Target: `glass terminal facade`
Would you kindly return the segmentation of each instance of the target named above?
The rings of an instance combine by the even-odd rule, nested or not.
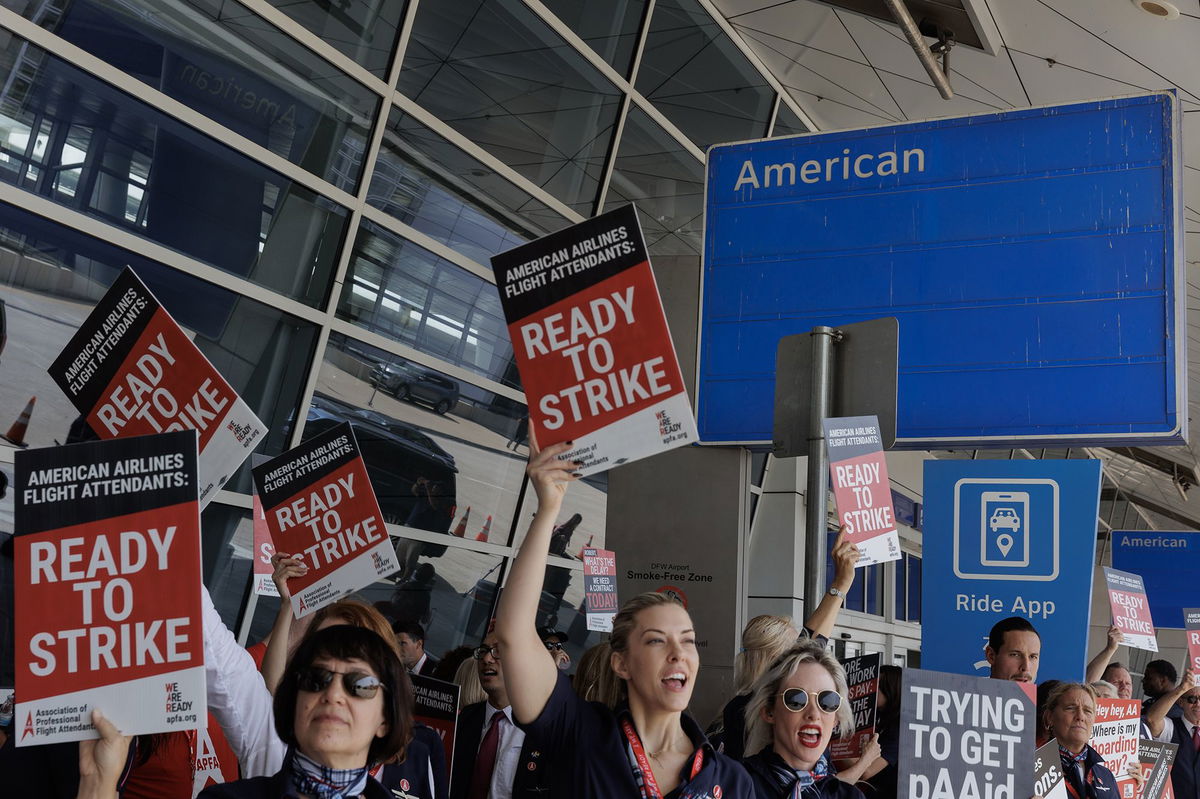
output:
[[[478,642],[492,613],[496,591],[532,512],[524,477],[524,400],[488,261],[490,255],[625,202],[638,204],[652,254],[700,257],[704,148],[716,142],[802,132],[801,113],[704,0],[613,0],[609,2],[484,0],[0,0],[0,341],[0,427],[6,427],[37,396],[25,443],[34,447],[66,442],[77,414],[44,370],[119,272],[131,265],[271,430],[258,452],[271,456],[339,421],[352,420],[405,569],[363,594],[426,623],[432,653]],[[266,634],[278,601],[251,595],[251,484],[246,466],[203,512],[205,580],[226,622],[246,641]],[[572,655],[591,643],[582,614],[581,547],[604,544],[607,486],[602,476],[572,490],[547,574],[541,621],[570,632]],[[11,475],[13,448],[0,445],[0,469]],[[11,529],[11,493],[0,512],[0,526]]]

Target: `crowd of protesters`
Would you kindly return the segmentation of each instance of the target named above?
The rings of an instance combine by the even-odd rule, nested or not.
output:
[[[203,607],[209,726],[198,732],[124,737],[97,707],[92,716],[101,738],[95,741],[14,749],[11,728],[0,754],[0,781],[6,796],[112,798],[116,797],[367,799],[744,799],[897,797],[902,669],[885,664],[879,672],[875,735],[866,740],[857,759],[833,763],[830,739],[854,731],[846,673],[827,648],[844,596],[853,583],[859,550],[841,535],[834,544],[832,589],[803,623],[783,616],[757,616],[744,628],[732,696],[708,729],[687,713],[699,670],[696,626],[684,607],[667,594],[646,593],[628,599],[615,617],[609,638],[584,653],[571,677],[566,633],[537,625],[539,601],[557,518],[578,465],[561,458],[569,443],[533,450],[528,471],[539,504],[485,636],[474,648],[461,647],[436,658],[425,650],[425,631],[417,620],[389,621],[377,608],[353,599],[343,599],[299,621],[293,618],[287,583],[306,568],[287,552],[273,558],[281,609],[268,640],[248,649],[239,646],[204,592]],[[1098,697],[1134,698],[1134,682],[1126,666],[1114,660],[1122,635],[1114,627],[1081,683],[1044,682],[1038,686],[1038,744],[1056,738],[1068,791],[1076,799],[1117,799],[1117,780],[1090,744]],[[1176,799],[1200,799],[1200,698],[1190,667],[1180,676],[1169,662],[1153,661],[1144,669],[1142,736],[1179,745],[1171,779]],[[1031,622],[1015,616],[992,627],[985,650],[991,678],[1036,683],[1043,641]],[[457,682],[461,690],[453,763],[448,763],[439,734],[414,719],[411,673]],[[1133,765],[1129,775],[1140,782],[1141,768]]]

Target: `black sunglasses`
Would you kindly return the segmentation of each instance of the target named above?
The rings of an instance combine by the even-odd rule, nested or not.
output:
[[[841,695],[833,690],[824,690],[817,692],[811,692],[796,688],[791,688],[781,692],[784,706],[788,711],[799,712],[805,709],[808,704],[810,695],[815,697],[818,709],[826,713],[833,713],[839,710],[843,701]]]
[[[489,653],[495,660],[500,661],[500,655],[499,648],[495,646],[480,645],[473,650],[472,654],[475,660],[483,660]]]
[[[315,666],[311,666],[296,673],[298,690],[310,693],[322,693],[329,687],[335,676],[341,676],[343,688],[348,695],[361,699],[370,699],[375,697],[379,690],[386,687],[379,679],[367,673],[355,671],[349,672],[337,672]]]
[[[1192,695],[1189,695],[1181,697],[1181,701],[1190,704],[1194,704],[1200,701],[1200,696]]]
[[[545,641],[544,644],[545,648],[549,651],[563,651],[565,647],[563,643],[557,642]]]

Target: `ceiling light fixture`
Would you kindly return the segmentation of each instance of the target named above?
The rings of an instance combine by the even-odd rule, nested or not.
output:
[[[1133,5],[1148,14],[1161,19],[1176,19],[1180,16],[1180,12],[1177,6],[1169,0],[1131,0]]]

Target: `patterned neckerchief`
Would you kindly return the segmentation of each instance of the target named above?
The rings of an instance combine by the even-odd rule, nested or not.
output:
[[[310,796],[316,799],[345,799],[363,794],[369,777],[367,766],[357,769],[334,769],[322,766],[294,749],[292,761],[293,787],[299,794]]]

